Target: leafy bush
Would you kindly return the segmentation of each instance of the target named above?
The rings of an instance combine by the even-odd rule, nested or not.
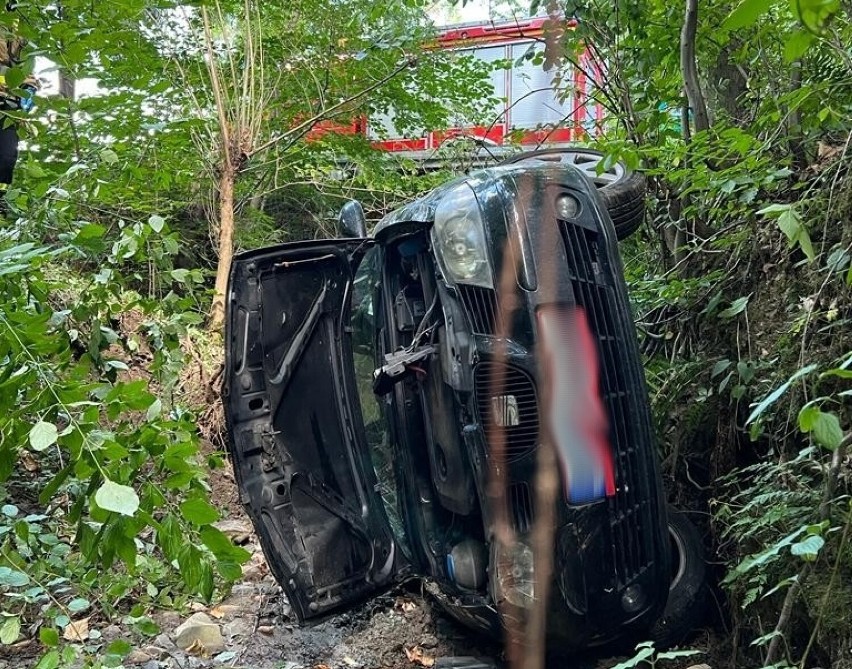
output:
[[[140,633],[154,633],[155,627],[144,615],[151,607],[183,605],[191,595],[210,601],[219,582],[223,587],[241,576],[240,564],[250,557],[213,526],[220,513],[209,503],[205,469],[199,461],[199,441],[192,413],[175,401],[171,392],[184,361],[179,341],[188,328],[200,322],[191,287],[201,276],[195,271],[168,268],[177,243],[163,220],[153,216],[148,222],[125,226],[109,237],[104,226],[86,223],[55,244],[15,243],[18,231],[7,231],[0,242],[0,505],[0,618],[0,644],[16,642],[23,625],[38,625],[42,642],[55,647],[61,638],[84,642],[83,651],[99,650],[97,631],[74,632],[81,617],[126,615]],[[95,253],[102,254],[98,271],[82,272]],[[131,288],[145,279],[150,281],[145,297]],[[134,328],[122,327],[128,314],[135,316]],[[188,296],[184,297],[162,288],[174,285]],[[147,278],[137,271],[146,266]]]

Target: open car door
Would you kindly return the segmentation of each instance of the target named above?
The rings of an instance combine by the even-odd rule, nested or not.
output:
[[[349,314],[355,268],[373,241],[362,239],[292,243],[239,255],[234,260],[229,287],[226,322],[225,409],[231,455],[241,498],[253,522],[269,564],[301,621],[359,601],[393,581],[401,559],[376,488],[374,471],[370,463],[353,368]]]

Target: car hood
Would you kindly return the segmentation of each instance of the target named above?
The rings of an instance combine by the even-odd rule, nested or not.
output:
[[[435,211],[439,203],[452,191],[461,184],[466,183],[476,192],[498,179],[522,173],[539,172],[552,175],[563,174],[568,171],[579,176],[579,171],[571,166],[542,164],[538,165],[511,164],[482,169],[457,178],[438,187],[421,197],[395,210],[381,219],[374,229],[372,235],[381,244],[390,237],[407,233],[434,223]]]

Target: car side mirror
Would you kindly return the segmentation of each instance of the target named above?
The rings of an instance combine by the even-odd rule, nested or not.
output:
[[[355,200],[350,200],[345,203],[341,209],[338,216],[338,233],[345,238],[363,238],[367,236],[366,227],[366,218],[361,204]]]

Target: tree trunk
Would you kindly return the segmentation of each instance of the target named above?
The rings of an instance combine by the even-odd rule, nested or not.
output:
[[[226,291],[234,252],[233,240],[234,236],[234,187],[236,179],[236,170],[231,166],[227,166],[223,169],[219,182],[218,202],[219,206],[219,222],[218,261],[215,284],[215,290],[211,312],[211,329],[221,330],[224,324]]]
[[[748,122],[748,115],[742,104],[744,96],[748,91],[748,82],[744,71],[735,61],[733,55],[740,46],[738,42],[732,42],[721,49],[715,63],[711,69],[712,95],[716,103],[716,107],[724,110],[728,117],[741,127]]]
[[[793,105],[788,108],[787,127],[788,125],[788,145],[794,169],[797,172],[803,172],[807,167],[807,158],[798,107],[797,105]],[[801,61],[797,61],[791,64],[791,75],[790,88],[792,92],[798,91],[801,87],[802,73],[802,65]]]
[[[70,74],[66,68],[60,67],[58,74],[58,87],[60,96],[67,100],[75,100],[76,90],[76,79]]]
[[[686,8],[684,22],[681,33],[680,48],[681,69],[688,101],[694,116],[694,127],[697,133],[709,129],[709,119],[705,99],[700,84],[696,61],[695,46],[698,12],[698,0],[686,0]]]

